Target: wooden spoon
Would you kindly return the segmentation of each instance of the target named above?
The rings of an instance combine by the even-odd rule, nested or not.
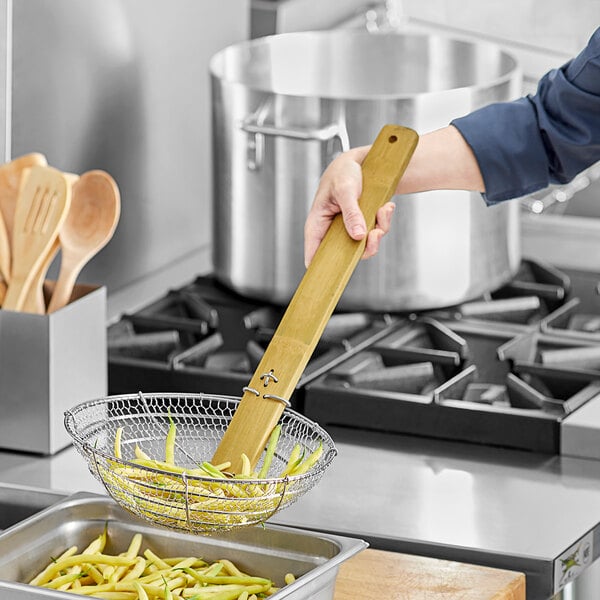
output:
[[[105,246],[112,237],[120,216],[120,195],[116,182],[108,173],[99,170],[85,172],[74,185],[72,203],[67,217],[59,233],[61,248],[61,264],[58,278],[48,308],[48,313],[54,312],[67,304],[70,300],[76,279],[84,265],[101,249]]]
[[[29,171],[21,186],[15,212],[13,239],[13,256],[12,271],[3,305],[4,310],[21,310],[27,292],[32,280],[50,249],[67,214],[71,198],[71,188],[65,175],[59,171],[50,167],[34,166]]]
[[[215,465],[229,460],[232,466],[227,470],[238,474],[242,467],[241,455],[245,452],[254,468],[259,460],[270,434],[277,423],[353,271],[364,251],[366,240],[354,241],[346,232],[342,218],[339,214],[334,220],[298,287],[244,394],[212,460]],[[418,137],[414,131],[398,126],[386,125],[380,132],[362,165],[363,187],[360,203],[369,231],[375,226],[377,210],[391,198],[416,146]]]

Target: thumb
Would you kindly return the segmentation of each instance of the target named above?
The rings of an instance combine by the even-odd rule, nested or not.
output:
[[[353,202],[351,206],[347,206],[342,210],[343,220],[347,231],[352,238],[356,240],[361,240],[366,236],[367,232],[366,223],[362,212],[359,207],[357,202]]]

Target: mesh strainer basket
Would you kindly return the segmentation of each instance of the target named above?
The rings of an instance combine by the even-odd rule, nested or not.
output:
[[[182,531],[197,533],[226,530],[264,522],[279,510],[290,505],[317,483],[337,453],[331,437],[320,426],[291,409],[286,409],[280,420],[282,428],[275,455],[264,479],[224,478],[188,474],[193,469],[197,472],[199,463],[210,460],[239,403],[239,399],[225,396],[198,394],[134,394],[108,397],[83,403],[65,413],[65,426],[77,449],[85,459],[92,474],[103,484],[110,495],[126,510],[155,524]],[[175,464],[181,468],[179,472],[139,465],[135,460],[136,445],[150,457],[164,460],[166,439],[171,418],[176,427]],[[294,446],[299,443],[306,455],[316,450],[321,442],[324,451],[314,466],[307,472],[299,475],[281,477]],[[121,427],[121,458],[115,456],[115,436]],[[264,459],[264,452],[256,469],[260,470]]]

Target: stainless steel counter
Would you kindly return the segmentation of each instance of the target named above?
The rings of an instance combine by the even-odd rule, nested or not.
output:
[[[523,571],[527,574],[528,600],[548,599],[562,587],[560,559],[578,549],[581,567],[569,571],[571,578],[595,559],[600,551],[600,461],[537,454],[401,436],[331,429],[340,453],[318,487],[272,520],[282,524],[361,537],[378,548]],[[33,486],[68,493],[78,491],[103,492],[72,448],[51,457],[38,457],[4,452],[0,454],[0,482]]]

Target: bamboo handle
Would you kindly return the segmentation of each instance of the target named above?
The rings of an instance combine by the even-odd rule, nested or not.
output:
[[[250,382],[213,458],[213,464],[231,461],[230,471],[238,473],[241,468],[241,454],[245,452],[254,468],[258,461],[273,428],[277,423],[303,372],[339,299],[364,251],[366,240],[356,241],[347,234],[340,214],[334,220],[301,281]],[[407,166],[417,144],[418,136],[413,130],[394,125],[385,125],[380,132],[362,165],[363,188],[359,203],[370,231],[375,225],[377,210],[393,196],[400,178]]]

